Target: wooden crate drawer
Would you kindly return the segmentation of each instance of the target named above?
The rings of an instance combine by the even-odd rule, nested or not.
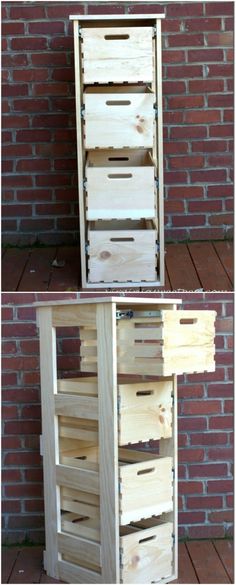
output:
[[[154,218],[156,213],[155,204],[155,194],[154,165],[150,153],[145,150],[123,150],[105,151],[89,152],[86,165],[86,178],[87,204],[86,215],[88,220],[109,219],[125,219]]]
[[[169,380],[159,382],[127,383],[121,383],[118,385],[119,405],[119,444],[124,445],[130,443],[137,443],[140,441],[148,441],[152,439],[170,438],[172,435],[172,400],[173,382]]]
[[[171,576],[173,572],[173,537],[172,539],[173,526],[172,522],[159,523],[153,519],[153,527],[145,528],[145,521],[132,526],[128,526],[123,529],[124,534],[121,533],[120,539],[121,565],[121,583],[147,583],[158,582]]]
[[[106,28],[86,28],[82,29],[82,40],[83,38],[82,52],[83,80],[84,84],[100,83],[107,83],[112,82],[117,83],[126,81],[130,83],[140,81],[151,82],[153,78],[152,32],[152,27],[108,27]]]
[[[157,231],[151,221],[151,229],[144,229],[150,224],[144,220],[139,222],[129,221],[94,222],[88,233],[89,245],[88,269],[89,271],[89,282],[93,283],[98,282],[110,283],[126,281],[132,281],[136,282],[143,281],[155,281],[157,274],[156,268],[157,260],[156,242],[157,238]]]
[[[118,380],[118,439],[119,445],[142,442],[154,439],[168,438],[172,436],[172,401],[173,383],[171,379],[159,381],[136,383],[130,378],[126,377],[121,381]],[[98,417],[97,410],[98,390],[96,377],[61,380],[58,381],[58,388],[65,396],[55,395],[55,410],[57,414],[73,412],[88,419]],[[61,463],[73,466],[80,467],[83,459],[83,466],[88,468],[97,469],[90,466],[90,461],[97,463],[96,446],[88,447],[86,454],[80,450],[84,447],[84,440],[88,440],[90,434],[96,432],[98,428],[89,420],[83,420],[79,428],[80,437],[76,438],[61,437],[60,442]],[[96,343],[96,336],[90,331],[88,335],[86,331],[81,331],[80,335],[82,343],[89,341]],[[92,353],[96,354],[96,347],[91,345]]]
[[[120,524],[125,525],[138,520],[171,511],[173,508],[173,482],[172,457],[161,457],[155,458],[152,454],[119,448],[120,502]]]
[[[149,148],[153,148],[154,114],[154,94],[144,86],[112,86],[108,87],[90,87],[85,89],[84,96],[84,140],[86,149],[103,148],[140,148],[144,147]]]
[[[158,317],[135,317],[128,320],[119,320],[118,325],[118,372],[167,376],[173,374],[191,373],[216,370],[214,358],[215,350],[214,342],[215,330],[214,324],[216,316],[215,311],[173,311],[165,310],[159,312]]]

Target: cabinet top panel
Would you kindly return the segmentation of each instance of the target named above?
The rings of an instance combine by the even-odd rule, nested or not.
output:
[[[85,21],[114,20],[146,20],[161,19],[165,18],[165,13],[147,13],[141,14],[140,12],[136,14],[106,14],[84,15],[70,15],[69,18],[71,20]]]
[[[120,305],[128,305],[132,304],[143,305],[147,304],[150,305],[162,304],[164,305],[181,304],[183,300],[172,298],[164,298],[140,297],[125,297],[113,296],[93,297],[90,298],[78,299],[71,299],[68,301],[64,300],[60,301],[56,301],[50,302],[51,301],[41,302],[37,302],[33,305],[37,307],[52,306],[87,304],[87,303],[94,304],[107,302],[108,303],[116,303]]]

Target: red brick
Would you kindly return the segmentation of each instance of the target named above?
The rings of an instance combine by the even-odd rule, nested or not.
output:
[[[232,333],[233,331],[233,321],[232,317],[227,317],[229,318],[217,319],[216,324],[216,332],[219,333],[219,332],[224,333]]]
[[[76,136],[75,129],[66,129],[62,128],[64,129],[58,129],[60,130],[55,129],[54,136],[56,142],[64,142],[64,141],[68,142],[72,142],[74,146],[74,144],[76,140]]]
[[[164,154],[186,154],[188,151],[188,143],[186,142],[176,142],[170,141],[172,142],[165,142],[164,145]]]
[[[95,5],[89,6],[88,4],[88,14],[123,14],[124,12],[124,7],[122,6],[116,6],[115,2],[114,4],[113,4],[109,3],[109,5],[108,6],[104,5],[105,6],[98,4],[97,6]],[[133,8],[132,6],[132,12],[138,12],[140,11],[142,7],[138,7],[134,6]],[[145,5],[144,12],[150,12],[149,7]],[[135,8],[139,8],[136,11]],[[142,12],[143,14],[143,9]]]
[[[21,516],[17,516],[9,517],[8,522],[8,527],[11,528],[15,529],[28,528],[36,528],[40,527],[44,525],[44,520],[43,516],[39,516],[19,515]]]
[[[199,539],[222,538],[225,536],[224,525],[214,526],[202,525],[204,526],[190,526],[189,529],[189,537],[193,539]]]
[[[227,197],[233,196],[233,186],[231,185],[211,185],[207,187],[207,196],[210,197],[224,197],[229,196]]]
[[[2,354],[15,354],[17,352],[16,343],[15,341],[5,341],[7,342],[2,342]]]
[[[163,116],[163,123],[167,125],[180,124],[182,124],[183,120],[183,113],[179,111],[164,111]]]
[[[182,47],[204,45],[204,37],[202,33],[198,34],[187,34],[169,35],[168,39],[168,43],[169,47]]]
[[[197,79],[199,80],[189,80],[189,92],[192,93],[203,93],[216,92],[220,92],[224,91],[224,80],[220,79],[207,79],[201,80]]]
[[[178,126],[170,129],[170,138],[173,139],[179,139],[183,138],[185,140],[188,138],[192,140],[195,138],[205,138],[207,135],[207,128],[204,126],[192,126],[186,127],[188,126],[178,127]]]
[[[234,500],[233,495],[226,495],[226,498],[227,506],[232,507],[233,507],[234,503]]]
[[[173,96],[175,97],[170,97],[168,100],[168,104],[170,109],[179,108],[184,109],[188,108],[203,107],[204,105],[204,97],[202,96]]]
[[[223,47],[224,46],[233,46],[233,32],[218,32],[220,33],[216,33],[208,34],[207,38],[207,42],[209,46]]]
[[[218,383],[220,380],[224,381],[225,375],[224,368],[222,368],[218,367],[215,372],[208,372],[193,374],[188,374],[187,378],[188,382],[195,382],[199,383],[202,382],[204,383],[213,381],[217,380]]]
[[[21,440],[19,437],[13,436],[3,436],[2,439],[2,449],[4,450],[11,449],[20,449],[21,447]]]
[[[24,471],[25,479],[26,481],[33,482],[38,482],[43,481],[43,470],[41,469],[27,469]]]
[[[62,67],[67,65],[67,61],[65,52],[60,52],[62,53],[50,51],[50,53],[35,53],[31,55],[32,65],[36,67],[40,66],[57,67]]]
[[[209,170],[193,171],[191,173],[191,181],[195,182],[199,182],[203,183],[208,182],[216,182],[221,181],[223,182],[227,180],[226,174],[226,170],[222,169],[215,170],[211,169],[213,170]]]
[[[177,216],[173,217],[172,222],[175,227],[200,225],[204,225],[206,220],[206,219],[205,215],[199,215],[190,215],[186,217],[187,216]]]
[[[9,406],[3,405],[2,408],[2,416],[3,420],[10,419],[14,419],[18,418],[18,411],[16,406]]]
[[[198,461],[203,461],[204,459],[204,449],[195,449],[188,448],[184,449],[179,449],[178,454],[179,462],[181,463],[188,462],[190,463]]]
[[[221,411],[221,405],[220,401],[217,400],[213,401],[209,400],[199,401],[190,400],[192,401],[185,401],[182,406],[182,408],[183,414],[188,415],[210,414],[220,413]]]
[[[223,511],[218,511],[210,512],[208,515],[208,520],[211,522],[215,523],[215,522],[223,525],[224,522],[233,522],[234,520],[234,515],[233,510],[221,510]]]
[[[234,121],[234,110],[232,109],[230,110],[224,110],[224,122],[229,122]]]
[[[70,183],[70,176],[68,175],[63,175],[59,174],[57,175],[53,174],[49,175],[42,175],[36,176],[36,185],[41,187],[46,186],[44,187],[49,187],[67,185]]]
[[[176,63],[185,62],[185,52],[182,50],[164,50],[163,53],[163,63]]]
[[[12,84],[2,84],[2,96],[5,97],[10,97],[14,96],[18,97],[19,95],[26,96],[28,95],[28,85],[26,84],[16,84],[10,83]]]
[[[179,494],[184,494],[182,495],[191,494],[203,493],[203,483],[200,481],[194,481],[188,480],[186,481],[179,481],[178,484],[178,488]]]
[[[188,512],[180,512],[178,515],[178,523],[181,524],[186,524],[188,525],[197,524],[201,522],[205,523],[205,512],[190,512],[186,511]]]
[[[203,167],[204,165],[204,157],[200,156],[183,156],[179,157],[175,156],[170,158],[169,161],[170,168],[176,169],[180,168],[180,169]]]
[[[169,79],[177,78],[184,79],[184,80],[190,78],[201,77],[203,76],[203,72],[202,65],[180,65],[176,66],[171,66],[167,67],[167,72],[166,77]]]
[[[195,19],[188,20],[186,21],[185,26],[185,30],[189,32],[196,31],[198,32],[203,31],[204,33],[208,31],[221,30],[221,19],[219,18],[213,18],[215,19],[209,18],[193,18]]]
[[[20,145],[12,144],[10,145],[6,145],[2,147],[2,152],[3,156],[16,158],[14,157],[18,156],[31,156],[32,154],[32,149],[31,145],[25,144],[27,145]]]
[[[46,141],[44,142],[50,141],[51,135],[50,131],[45,129],[34,129],[30,130],[22,130],[16,133],[16,142],[30,142],[32,143]]]
[[[53,193],[52,195],[52,190],[48,189],[34,189],[32,194],[32,190],[28,190],[20,189],[21,190],[17,190],[17,200],[20,201],[31,201],[29,202],[36,201],[51,201],[52,199]]]
[[[165,172],[165,184],[182,183],[186,183],[187,181],[187,175],[185,171],[174,171],[170,172]]]
[[[10,13],[11,19],[28,19],[32,20],[35,19],[44,18],[45,14],[45,11],[43,6],[24,6],[20,5],[19,7],[15,7],[15,6],[10,8]]]
[[[28,59],[26,54],[4,54],[6,55],[2,55],[2,68],[6,67],[7,68],[20,66],[20,67],[28,65]]]
[[[201,3],[196,3],[190,2],[192,3],[186,3],[182,4],[180,3],[174,4],[176,3],[171,3],[167,6],[166,11],[167,16],[170,17],[176,17],[177,19],[181,17],[189,17],[202,16],[203,14],[203,7]]]
[[[21,502],[18,500],[3,500],[2,503],[2,512],[5,513],[20,513],[21,511]]]
[[[191,212],[205,212],[205,213],[214,211],[218,211],[218,212],[222,211],[222,201],[220,200],[211,200],[209,201],[190,201],[188,204],[188,211]]]
[[[29,34],[34,34],[32,35],[39,34],[44,35],[44,34],[48,35],[52,35],[56,33],[60,33],[64,34],[64,26],[65,26],[63,21],[57,21],[53,20],[53,21],[49,20],[45,21],[29,23]]]
[[[21,417],[21,418],[34,419],[40,419],[41,417],[41,409],[40,405],[27,405],[22,408]]]
[[[32,323],[26,323],[22,324],[18,323],[13,323],[9,324],[3,324],[2,332],[2,336],[5,337],[15,337],[13,338],[20,337],[28,337],[35,336],[37,333],[36,325]]]
[[[212,16],[221,15],[223,16],[228,15],[234,14],[234,2],[207,2],[206,5],[206,15]]]
[[[202,62],[204,63],[214,61],[212,62],[219,61],[223,61],[224,53],[223,55],[223,50],[219,49],[211,49],[201,48],[203,49],[189,50],[188,51],[188,61],[191,62]]]
[[[233,492],[233,480],[229,479],[221,479],[219,480],[208,480],[207,487],[208,494],[209,493],[226,493]]]
[[[223,214],[219,216],[217,215],[211,215],[209,218],[209,223],[212,225],[223,225],[221,224],[228,225],[233,225],[234,221],[234,215],[230,213],[226,214]]]
[[[28,512],[43,512],[44,510],[44,500],[26,500],[24,503],[25,511]]]
[[[6,386],[4,387],[11,386],[17,384],[17,378],[16,373],[3,372],[2,375],[2,386]]]
[[[69,5],[63,3],[62,5],[58,4],[54,6],[47,5],[47,14],[48,18],[58,18],[63,17],[68,18],[70,14],[84,14],[84,7],[82,6],[78,6],[77,3],[74,7],[73,4]]]
[[[11,402],[22,403],[27,403],[38,402],[39,400],[39,391],[35,388],[30,388],[24,389],[20,388],[16,389],[10,389],[8,388],[7,390],[3,391],[3,400]]]
[[[168,213],[184,213],[184,205],[183,201],[179,201],[175,200],[173,201],[166,201],[164,202],[165,212]]]
[[[182,198],[184,199],[195,198],[193,199],[203,197],[203,188],[200,186],[182,186],[178,187],[169,187],[168,192],[168,197],[171,198]]]
[[[14,81],[25,82],[32,82],[47,81],[48,77],[48,70],[46,69],[21,69],[13,71],[13,79]]]
[[[234,18],[225,18],[225,28],[226,32],[228,30],[234,31]]]
[[[23,372],[23,383],[29,385],[39,384],[40,382],[40,376],[39,372]]]
[[[21,480],[21,474],[19,470],[13,469],[3,469],[2,472],[2,481],[3,483],[20,482]]]
[[[227,57],[227,61],[234,61],[234,49],[232,48],[233,49],[228,49],[226,52]]]
[[[205,509],[209,508],[210,510],[213,508],[222,508],[223,499],[222,496],[192,496],[187,498],[187,508],[192,509]]]
[[[61,97],[57,98],[57,97],[51,99],[52,110],[59,111],[65,110],[67,113],[70,112],[75,112],[75,101],[74,97],[70,98],[66,97]]]
[[[228,77],[233,76],[233,66],[232,64],[222,63],[216,63],[214,64],[209,64],[208,69],[209,69],[208,74],[209,77]]]
[[[166,19],[162,21],[162,29],[163,33],[174,32],[179,32],[180,30],[180,23],[178,20],[174,20]]]
[[[20,50],[24,51],[31,50],[29,51],[40,50],[47,50],[47,39],[42,37],[38,38],[36,37],[32,37],[26,36],[23,38],[13,38],[11,41],[11,46],[12,50]]]
[[[177,94],[181,93],[185,93],[186,90],[185,83],[184,81],[174,81],[164,80],[163,83],[163,95],[165,96]]]
[[[190,441],[191,445],[211,445],[222,444],[226,444],[228,439],[227,437],[227,433],[221,432],[218,433],[214,432],[209,432],[208,430],[208,433],[195,433],[190,435]]]
[[[211,107],[233,107],[233,103],[234,101],[233,96],[234,98],[233,93],[231,94],[228,93],[218,94],[208,96],[208,106]]]
[[[24,437],[24,447],[27,449],[32,449],[35,451],[39,452],[40,450],[40,439],[39,435],[31,435]]]
[[[3,217],[7,217],[30,216],[32,213],[32,207],[27,205],[16,205],[12,204],[14,205],[8,205],[2,206],[2,213]]]
[[[50,42],[50,50],[55,51],[53,50],[68,51],[72,51],[73,49],[73,37],[61,36],[57,37],[54,37]]]
[[[25,30],[24,29],[24,23],[22,22],[2,22],[2,35],[5,36],[9,36],[10,38],[15,35],[20,34],[20,35],[24,35]]]
[[[66,82],[56,82],[52,83],[38,83],[34,85],[33,90],[33,95],[37,96],[38,95],[47,95],[45,96],[52,95],[67,95],[69,90],[69,84]]]
[[[42,220],[36,219],[22,219],[20,223],[20,229],[23,231],[34,231],[32,232],[39,231],[52,230],[54,226],[54,224],[53,220],[45,219],[42,225]]]
[[[220,111],[216,110],[192,110],[190,111],[186,111],[185,114],[185,121],[186,123],[195,124],[201,124],[213,122],[220,122]]]
[[[207,426],[206,418],[204,417],[186,417],[188,418],[181,417],[179,420],[179,431],[185,431],[183,432],[194,431],[198,431],[205,430]]]
[[[51,128],[68,126],[69,124],[69,118],[67,114],[50,113],[48,114],[40,114],[33,117],[32,121],[33,127],[37,128],[38,127],[43,127],[47,126]]]
[[[227,141],[225,140],[206,140],[204,141],[196,141],[192,143],[192,151],[195,152],[223,152],[227,150]]]
[[[191,386],[184,384],[185,385],[178,384],[178,395],[180,399],[198,398],[202,398],[204,395],[204,386],[201,384],[192,384]]]
[[[19,295],[18,293],[14,293],[12,292],[8,293],[4,292],[2,296],[2,299],[5,304],[10,304],[14,305],[32,303],[36,301],[36,298],[35,293],[22,293]]]
[[[34,307],[18,307],[17,312],[17,316],[18,320],[26,320],[35,321],[36,317],[36,311]]]
[[[41,426],[39,421],[22,421],[6,422],[5,425],[5,433],[8,434],[39,434],[41,431]]]
[[[26,160],[23,159],[16,162],[16,171],[33,171],[31,172],[38,171],[50,171],[51,166],[51,162],[50,160],[34,159],[29,159],[31,160],[25,159]]]
[[[5,457],[4,463],[5,465],[22,466],[40,465],[41,463],[41,458],[39,453],[31,452],[24,452],[21,451],[17,452],[7,453]]]
[[[233,448],[231,447],[220,447],[216,448],[212,448],[208,450],[208,459],[215,460],[220,460],[229,461],[233,460]]]
[[[214,416],[210,417],[209,422],[209,429],[225,429],[223,430],[230,429],[230,431],[233,427],[233,416],[229,415],[224,415],[220,416]]]

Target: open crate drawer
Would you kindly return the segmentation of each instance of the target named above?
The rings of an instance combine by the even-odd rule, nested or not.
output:
[[[175,374],[191,373],[209,371],[215,371],[215,348],[214,343],[216,311],[197,311],[180,310],[176,311],[160,310],[156,317],[141,317],[136,313],[134,317],[117,320],[117,368],[119,374],[135,374],[161,376],[168,376]],[[91,330],[84,328],[81,348],[81,371],[97,372],[97,353],[96,330]]]
[[[124,82],[125,80],[130,83],[140,81],[151,82],[153,78],[153,66],[152,27],[108,27],[104,28],[83,28],[81,34],[83,42],[82,47],[83,84],[118,82]]]
[[[88,220],[109,219],[125,219],[154,218],[156,214],[154,170],[154,164],[150,153],[146,150],[127,150],[99,151],[89,151],[86,164],[86,176],[87,204],[86,215]]]
[[[89,282],[93,283],[100,282],[108,283],[113,282],[124,282],[155,281],[157,277],[157,251],[156,247],[157,235],[157,230],[152,220],[128,221],[117,221],[114,220],[105,222],[100,221],[91,223],[88,229],[88,238],[89,242],[88,257]]]
[[[147,583],[158,582],[171,576],[173,572],[173,537],[172,539],[173,526],[172,522],[163,522],[153,518],[152,521],[144,521],[121,528],[120,544],[121,558],[121,583]]]
[[[173,383],[171,379],[150,382],[146,381],[136,383],[127,377],[121,381],[118,380],[118,439],[119,445],[123,445],[147,441],[153,439],[170,438],[172,434],[172,403]],[[86,378],[58,380],[58,389],[61,395],[55,396],[55,410],[57,414],[67,414],[72,415],[70,429],[77,427],[75,422],[73,427],[73,416],[77,411],[79,416],[98,417],[97,400],[98,391],[96,376]],[[78,458],[80,446],[78,440],[84,440],[97,441],[98,436],[96,423],[88,422],[83,420],[79,430],[75,431],[77,435],[77,443],[71,430],[72,437],[68,437],[68,430],[63,432],[60,443],[62,455],[60,462],[65,464],[72,465],[69,459],[75,453]],[[92,455],[95,447],[88,452]]]
[[[103,148],[153,148],[154,118],[154,94],[144,86],[128,86],[86,87],[84,94],[84,143],[86,149]]]

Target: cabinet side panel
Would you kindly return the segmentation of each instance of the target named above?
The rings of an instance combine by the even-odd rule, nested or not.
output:
[[[85,226],[84,203],[84,166],[83,143],[83,131],[81,113],[82,102],[81,93],[82,89],[81,82],[81,59],[80,50],[79,29],[79,25],[78,21],[74,21],[74,52],[75,74],[75,86],[76,108],[76,117],[77,139],[77,154],[78,176],[78,185],[79,207],[80,234],[81,256],[81,270],[82,286],[86,287],[86,269],[85,246]]]
[[[45,567],[49,576],[58,579],[58,558],[57,533],[60,528],[60,506],[59,493],[56,483],[56,465],[58,454],[58,442],[57,419],[54,410],[54,395],[57,391],[56,341],[56,334],[55,329],[52,325],[52,311],[50,307],[46,307],[38,310],[38,322],[40,330],[40,360],[41,382],[42,421],[43,443],[43,459],[44,481],[45,517],[46,542],[45,563]]]
[[[165,275],[164,270],[164,223],[163,200],[163,124],[162,101],[162,55],[161,32],[161,20],[156,20],[156,70],[157,80],[156,78],[157,85],[156,89],[157,95],[157,109],[158,113],[157,124],[157,139],[158,177],[159,181],[158,196],[158,202],[159,210],[158,214],[159,224],[159,263],[160,281],[161,285],[164,285],[164,279]]]
[[[100,479],[100,511],[101,533],[101,551],[102,583],[119,583],[119,512],[118,489],[118,462],[117,429],[117,389],[116,324],[115,304],[104,303],[97,306],[97,336],[99,341],[97,350],[98,368],[99,425]]]

